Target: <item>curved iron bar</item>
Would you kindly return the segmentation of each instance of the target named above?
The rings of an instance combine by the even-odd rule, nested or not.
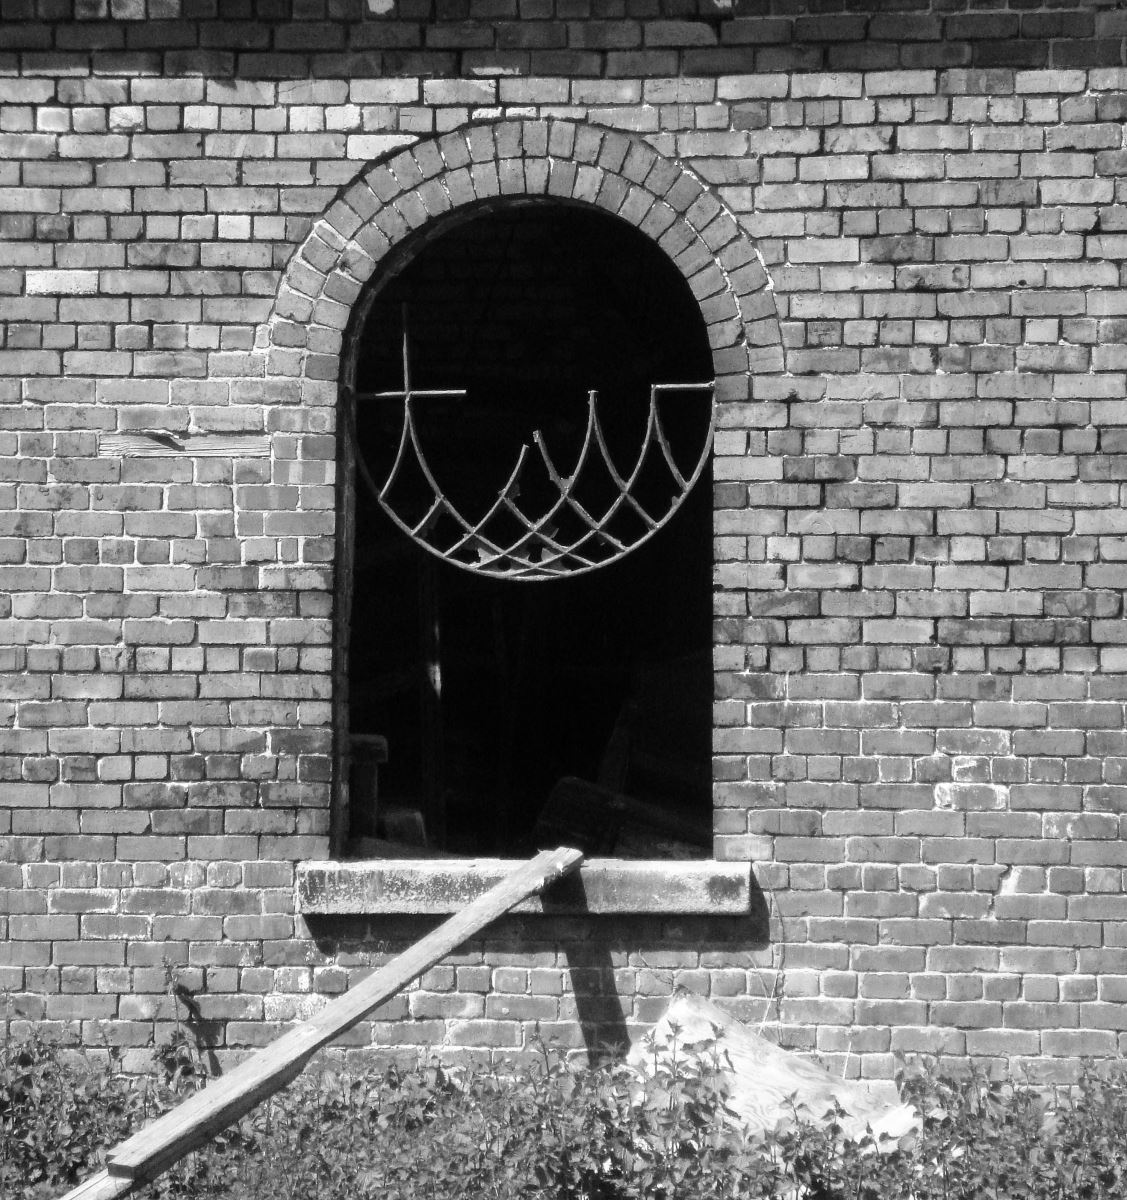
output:
[[[639,472],[649,441],[649,431],[652,420],[653,402],[651,390],[651,401],[650,414],[647,419],[647,428],[643,440],[643,450],[634,471],[628,480],[623,478],[615,467],[605,440],[601,424],[596,414],[595,430],[597,443],[605,465],[620,494],[600,520],[605,522],[611,519],[624,502],[629,504],[649,528],[650,533],[656,531],[657,524],[635,497],[628,490]]]
[[[589,570],[607,561],[593,558],[579,552],[579,547],[587,538],[587,534],[571,546],[565,546],[546,532],[546,528],[567,502],[581,514],[592,531],[600,532],[598,525],[569,494],[580,472],[589,449],[595,417],[594,412],[595,392],[590,392],[589,397],[587,426],[583,444],[577,456],[575,473],[565,481],[549,457],[540,431],[534,431],[534,438],[543,458],[550,479],[560,491],[560,497],[540,517],[532,519],[515,505],[510,498],[511,488],[524,464],[529,448],[527,444],[522,446],[517,465],[495,503],[478,524],[482,528],[503,505],[526,531],[508,546],[507,555],[516,557],[519,547],[538,541],[542,552],[541,557],[534,563],[528,555],[518,557],[522,569],[515,572],[505,572],[506,576],[521,577],[534,570],[551,577],[577,573],[576,569],[556,568],[556,564],[568,559],[577,560],[580,564],[579,570]],[[603,531],[603,536],[614,544],[621,554],[630,548]],[[477,563],[477,569],[484,569],[498,558],[494,555],[492,561]]]
[[[543,570],[562,558],[575,557],[590,567],[598,564],[574,553],[574,547],[563,546],[541,527],[547,523],[543,517],[533,522],[512,500],[512,489],[517,482],[527,460],[529,448],[526,443],[521,449],[517,462],[498,498],[474,527],[475,531],[484,529],[501,510],[507,511],[526,530],[506,547],[493,554],[479,552],[479,561],[471,567],[485,572],[495,563],[509,558],[520,565],[519,570],[503,572],[506,576],[519,575],[530,570]],[[551,557],[532,560],[530,550],[535,548],[538,541],[541,550],[547,549],[555,552]],[[454,554],[470,540],[465,536],[447,550],[446,554]],[[496,547],[496,539],[490,539],[490,543]]]
[[[404,402],[404,418],[395,459],[383,487],[377,486],[357,443],[356,462],[363,480],[399,528],[436,556],[469,570],[486,571],[492,564],[514,556],[518,545],[527,539],[527,535],[508,547],[503,547],[483,532],[518,480],[528,449],[525,445],[498,500],[476,524],[471,524],[444,496],[424,457],[409,402],[417,395],[434,396],[465,396],[465,390],[377,393],[372,398],[401,398]],[[417,463],[435,498],[421,520],[412,525],[403,520],[391,503],[389,495],[402,469],[408,444],[414,450]],[[534,562],[529,558],[517,558],[519,569],[508,572],[488,572],[520,578],[531,570],[541,570],[552,577],[573,573],[569,570],[550,571],[551,564],[568,557],[578,560],[582,569],[590,569],[600,563],[578,553],[576,547],[566,547],[540,532],[541,540],[554,552],[549,558]],[[437,517],[445,512],[462,528],[462,535],[453,545],[443,549],[427,541],[426,532]],[[452,556],[472,545],[477,550],[478,562],[473,563]],[[529,518],[510,503],[510,511],[527,526]],[[355,424],[353,420],[352,430],[355,444]]]
[[[409,439],[415,450],[417,458],[420,453],[414,430],[413,418],[410,412],[410,401],[417,393],[411,390],[404,391],[388,391],[370,394],[372,399],[402,399],[404,403],[404,416],[396,456],[383,487],[376,489],[376,497],[382,502],[396,480],[403,463],[403,457]],[[441,390],[428,390],[424,394],[429,397],[465,397],[467,393],[465,389],[443,389]],[[441,497],[441,490],[435,487],[436,497]]]
[[[593,565],[604,565],[645,541],[667,521],[699,477],[705,464],[715,428],[715,405],[711,407],[709,428],[695,470],[687,481],[673,458],[657,406],[657,392],[662,391],[691,390],[712,390],[713,384],[652,384],[646,431],[632,473],[625,479],[616,469],[607,447],[595,406],[596,392],[589,393],[589,419],[584,445],[578,456],[574,473],[565,480],[554,464],[539,431],[534,436],[551,479],[561,491],[561,502],[566,502],[591,530],[570,548],[572,554],[593,535],[613,545],[620,553]],[[648,453],[655,437],[674,482],[681,491],[673,500],[665,514],[656,520],[629,492],[645,467]],[[620,494],[597,522],[575,498],[573,493],[585,466],[593,431],[605,465]],[[608,532],[605,526],[617,513],[626,501],[650,528],[645,536],[629,546]],[[558,502],[535,523],[509,502],[508,508],[530,531],[512,544],[513,548],[530,539],[562,506]],[[548,565],[542,558],[536,566],[542,569]],[[553,549],[564,549],[553,541]]]
[[[588,421],[573,472],[566,477],[558,469],[539,430],[533,435],[544,468],[560,495],[538,518],[523,512],[516,499],[531,447],[526,442],[496,499],[476,523],[467,520],[445,496],[424,455],[411,405],[416,397],[465,397],[465,389],[415,390],[375,393],[372,398],[399,398],[403,400],[404,418],[393,463],[382,487],[376,484],[357,444],[354,414],[350,414],[358,471],[383,508],[400,529],[434,555],[465,569],[509,579],[532,581],[564,577],[608,565],[648,540],[668,521],[700,477],[707,462],[716,426],[716,404],[713,396],[708,427],[694,471],[686,478],[676,462],[658,409],[658,394],[673,391],[714,392],[714,383],[677,384],[657,383],[651,385],[646,427],[633,468],[625,477],[614,465],[597,410],[597,392],[588,392]],[[434,499],[421,520],[411,525],[396,512],[390,494],[404,467],[409,446]],[[655,441],[669,471],[675,492],[665,514],[655,518],[631,491],[645,468]],[[597,518],[575,495],[592,462],[591,446],[597,446],[604,466],[618,494]],[[647,528],[642,536],[629,544],[606,527],[627,505]],[[550,525],[565,508],[574,514],[587,529],[570,546],[557,539]],[[428,540],[429,529],[441,514],[448,515],[462,531],[453,544],[443,549]],[[486,532],[489,524],[504,512],[524,528],[507,546]],[[609,557],[600,557],[584,546],[597,538],[609,551]],[[478,561],[468,561],[465,553],[472,548]]]
[[[651,395],[651,408],[647,418],[647,428],[643,440],[643,446],[633,472],[628,480],[623,480],[614,467],[609,452],[602,435],[601,425],[597,428],[598,442],[605,463],[613,481],[619,489],[619,495],[605,511],[600,519],[601,525],[611,521],[627,502],[648,527],[648,531],[642,541],[647,540],[660,526],[633,496],[629,490],[643,464],[650,440],[650,430],[653,420],[652,393]],[[683,497],[677,497],[676,504]]]
[[[556,552],[553,561],[562,557],[575,556],[572,549],[557,542],[543,528],[552,512],[558,511],[558,503],[544,516],[533,522],[514,502],[513,496],[529,454],[529,446],[524,444],[506,483],[500,491],[496,500],[477,522],[456,542],[442,552],[447,556],[456,555],[475,540],[484,541],[494,547],[495,553],[484,552],[478,545],[479,560],[472,569],[485,570],[500,559],[513,558],[520,564],[522,569],[543,568],[548,565],[543,558],[535,562],[526,554],[520,554],[520,548],[536,538],[543,546]],[[525,532],[506,547],[501,548],[494,539],[487,539],[480,533],[504,509],[524,526]],[[585,560],[590,566],[596,563]]]
[[[657,411],[656,398],[658,392],[676,389],[681,385],[655,384],[651,386],[651,412],[655,415],[654,432],[666,463],[679,487],[687,494],[699,476],[701,463],[699,463],[690,481],[685,479],[675,461]],[[710,445],[715,431],[715,406],[713,406],[710,422],[710,426],[706,439],[706,444]]]
[[[577,486],[588,456],[597,421],[595,407],[598,393],[591,391],[588,395],[588,419],[583,443],[577,456],[576,465],[572,474],[565,479],[555,466],[540,431],[535,431],[534,437],[550,479],[560,489],[560,499],[548,512],[554,516],[565,504],[580,517],[592,533],[602,537],[622,553],[626,553],[630,548],[602,527],[602,522],[592,516],[573,494]],[[587,540],[585,535],[580,541]]]
[[[710,408],[708,429],[704,441],[704,448],[691,475],[686,479],[675,464],[659,415],[655,429],[666,462],[682,489],[682,499],[693,488],[700,477],[709,459],[709,455],[715,434],[717,421],[717,409],[715,399],[715,381],[705,384],[682,385],[674,384],[655,384],[651,386],[651,403],[656,407],[656,394],[660,391],[687,390],[707,390],[713,398]]]
[[[627,500],[650,528],[649,532],[631,547],[623,547],[623,552],[646,541],[669,519],[699,478],[703,470],[715,431],[715,404],[711,407],[709,427],[696,468],[687,481],[673,460],[657,406],[656,395],[659,390],[713,390],[714,384],[655,384],[651,386],[650,407],[642,446],[630,477],[624,481],[614,467],[593,410],[595,393],[590,393],[591,412],[601,454],[621,494],[596,522],[577,501],[569,500],[572,506],[595,532],[621,545],[607,533],[604,527],[618,512]],[[665,461],[681,491],[664,515],[655,521],[636,501],[629,491],[644,468],[646,457],[654,436],[658,439]],[[582,462],[569,483],[577,482]],[[542,452],[547,462],[547,452],[541,443]],[[563,484],[556,476],[555,480],[562,488]]]
[[[528,445],[523,445],[518,455],[516,463],[512,470],[506,483],[500,491],[496,499],[486,512],[475,524],[466,526],[467,532],[457,541],[446,549],[445,554],[455,554],[474,538],[479,530],[483,528],[505,505],[509,492],[518,481],[523,469],[528,453]],[[503,555],[507,550],[500,550]]]
[[[651,404],[647,419],[647,426],[635,468],[628,480],[623,480],[613,465],[595,409],[596,392],[589,393],[589,412],[588,435],[574,473],[566,482],[559,478],[541,437],[537,434],[538,444],[554,482],[566,493],[565,498],[575,512],[587,523],[591,530],[625,552],[630,548],[606,531],[605,524],[616,515],[624,500],[628,499],[654,532],[658,526],[627,492],[640,472],[651,441],[651,431],[654,420],[654,397],[651,389]],[[604,463],[620,495],[597,520],[572,496],[584,468],[589,448],[589,440],[594,434]],[[702,453],[702,459],[711,440],[711,430]],[[690,387],[712,385],[683,385]]]
[[[449,559],[448,553],[428,541],[423,533],[435,520],[439,514],[446,514],[460,526],[465,534],[477,538],[498,556],[505,552],[477,527],[472,526],[446,498],[423,454],[414,420],[411,401],[418,395],[430,397],[465,397],[465,389],[444,389],[399,393],[380,393],[376,398],[402,396],[404,405],[404,418],[397,454],[387,481],[377,493],[377,497],[384,510],[401,529],[426,549],[447,561],[458,561]],[[434,501],[423,518],[412,527],[400,517],[388,499],[388,495],[402,466],[402,462],[408,440],[414,452],[416,463],[433,494]]]

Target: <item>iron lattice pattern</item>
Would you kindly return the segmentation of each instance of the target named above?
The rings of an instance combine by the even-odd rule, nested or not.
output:
[[[396,454],[384,481],[378,483],[358,449],[358,472],[396,525],[424,548],[451,564],[479,574],[520,581],[542,581],[575,575],[611,564],[649,540],[671,519],[700,477],[708,461],[716,420],[714,383],[652,383],[644,431],[628,472],[618,469],[600,418],[597,392],[589,391],[585,432],[571,472],[560,469],[539,429],[520,449],[514,466],[494,499],[476,520],[466,516],[446,493],[428,462],[416,416],[416,404],[424,399],[465,397],[464,391],[413,389],[377,393],[357,399],[401,399],[403,416]],[[683,437],[670,438],[667,405],[707,404],[707,420],[700,422],[687,457]]]

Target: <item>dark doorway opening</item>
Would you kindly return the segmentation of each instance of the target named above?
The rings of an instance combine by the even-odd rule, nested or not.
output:
[[[625,222],[585,207],[530,200],[484,209],[430,237],[382,275],[354,333],[355,374],[344,431],[361,466],[344,484],[352,507],[347,664],[347,852],[370,856],[411,851],[472,855],[521,853],[607,805],[629,808],[606,845],[594,834],[589,849],[657,857],[666,846],[707,857],[710,824],[712,503],[709,467],[664,526],[618,560],[569,577],[532,582],[485,576],[444,561],[396,525],[375,493],[393,462],[402,426],[403,400],[377,396],[404,388],[404,327],[412,388],[465,390],[465,396],[414,399],[419,441],[434,477],[466,513],[494,502],[520,450],[540,430],[559,463],[573,463],[581,445],[590,391],[595,390],[609,457],[624,474],[636,455],[654,383],[686,384],[712,380],[712,360],[703,319],[686,281],[653,242]],[[698,395],[670,402],[666,430],[674,459],[687,463],[706,435],[712,402]],[[638,834],[634,802],[670,819]],[[641,472],[635,490],[656,495],[662,484]],[[625,505],[616,536],[634,519]]]

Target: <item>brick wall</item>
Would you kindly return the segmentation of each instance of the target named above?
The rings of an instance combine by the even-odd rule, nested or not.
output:
[[[255,1043],[410,936],[407,922],[308,923],[294,910],[294,863],[329,852],[336,382],[342,329],[385,247],[436,213],[405,198],[438,179],[447,198],[459,145],[473,163],[574,164],[602,172],[588,199],[643,222],[664,205],[688,229],[674,256],[701,240],[713,261],[681,260],[709,311],[725,402],[716,455],[716,855],[751,859],[774,907],[769,947],[754,921],[514,919],[383,1012],[355,1041],[489,1051],[524,1046],[537,1019],[575,1044],[579,1020],[610,1035],[651,1017],[676,980],[706,992],[857,1072],[888,1075],[897,1049],[1037,1060],[1045,1074],[1067,1073],[1077,1055],[1118,1053],[1126,1024],[1127,922],[1120,829],[1127,797],[1124,468],[1127,22],[1117,6],[794,13],[798,5],[462,3],[284,4],[117,3],[0,2],[0,464],[0,978],[16,1021],[39,1020],[68,1038],[141,1045],[172,1018],[163,962],[177,965],[220,1052]],[[157,430],[186,450],[164,457],[122,458],[112,439]],[[518,130],[476,153],[467,124]],[[523,168],[498,190],[528,191],[539,175]],[[587,159],[548,137],[578,129]],[[631,183],[654,199],[627,211]]]

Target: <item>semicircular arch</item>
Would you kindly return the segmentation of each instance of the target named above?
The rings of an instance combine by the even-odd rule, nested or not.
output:
[[[317,220],[285,269],[272,311],[257,340],[266,355],[267,376],[303,380],[303,397],[329,403],[341,379],[345,332],[366,285],[393,250],[481,207],[526,196],[596,207],[630,223],[657,243],[688,282],[704,318],[713,358],[717,399],[720,403],[750,400],[752,375],[781,373],[785,367],[778,316],[766,271],[754,243],[720,199],[680,163],[663,156],[640,137],[586,123],[551,118],[473,124],[415,144],[368,167]]]

